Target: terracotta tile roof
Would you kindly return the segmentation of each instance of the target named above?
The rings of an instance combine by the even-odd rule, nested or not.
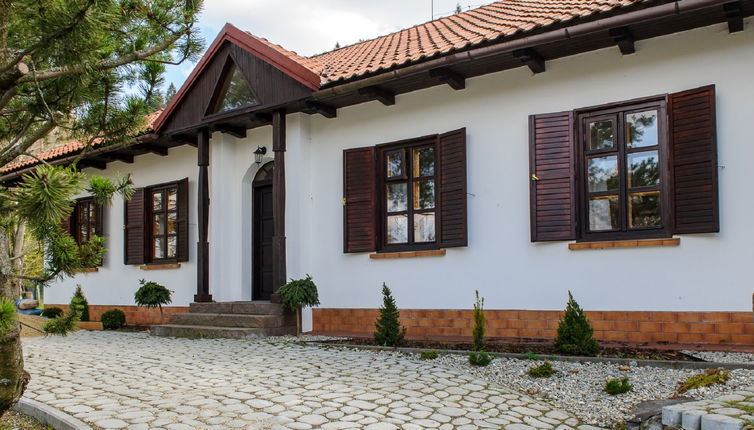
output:
[[[492,3],[475,9],[430,21],[410,28],[307,58],[287,50],[260,37],[252,36],[321,76],[323,84],[357,78],[363,75],[389,69],[428,58],[475,46],[483,43],[524,33],[549,26],[566,23],[573,20],[611,11],[652,0],[505,0]]]
[[[50,160],[57,159],[66,155],[75,153],[83,149],[86,143],[81,141],[71,140],[59,141],[49,145],[40,145],[36,151],[32,149],[32,153],[39,159],[44,160]],[[5,172],[13,171],[25,167],[37,164],[38,160],[32,157],[26,156],[21,156],[15,161],[4,166],[0,171]],[[159,110],[146,116],[146,123],[145,133],[150,132],[155,121],[163,111]],[[92,147],[96,147],[100,144],[100,140],[96,140],[92,143]]]

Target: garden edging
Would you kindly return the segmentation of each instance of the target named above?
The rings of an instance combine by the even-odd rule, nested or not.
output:
[[[38,420],[42,424],[51,426],[56,430],[92,430],[92,428],[80,420],[46,404],[27,398],[22,398],[12,409],[16,412],[25,415],[30,416]]]

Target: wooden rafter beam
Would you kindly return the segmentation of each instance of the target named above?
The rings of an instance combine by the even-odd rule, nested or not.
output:
[[[237,138],[245,138],[247,134],[247,131],[245,127],[237,126],[231,124],[224,123],[220,124],[213,125],[213,129],[219,131],[223,133],[229,134]]]
[[[131,165],[134,161],[134,155],[130,154],[115,152],[105,153],[100,156],[109,161],[120,161]]]
[[[107,165],[107,161],[102,159],[96,158],[88,158],[81,160],[78,164],[81,168],[88,167],[95,168],[101,170],[105,170]]]
[[[465,89],[465,77],[459,73],[455,72],[448,68],[443,67],[439,68],[431,69],[429,72],[430,77],[437,79],[445,83],[455,90]]]
[[[627,27],[620,27],[616,28],[609,29],[609,35],[618,46],[620,50],[623,55],[627,55],[635,53],[635,41],[630,31]]]
[[[541,73],[546,71],[545,61],[543,57],[537,52],[533,49],[529,48],[525,48],[521,49],[513,50],[513,56],[529,67],[532,72],[536,74]]]
[[[197,138],[194,134],[194,136],[187,134],[178,133],[169,136],[170,139],[190,145],[196,147],[197,145]]]
[[[272,122],[272,115],[268,113],[264,113],[260,112],[261,113],[256,113],[252,114],[252,120],[257,121],[264,123],[268,123]]]
[[[744,27],[743,14],[740,2],[736,1],[736,2],[727,3],[723,5],[727,20],[729,29],[729,33],[733,33],[743,31]]]
[[[320,102],[312,101],[307,101],[303,112],[311,115],[317,113],[318,113],[327,118],[335,118],[337,115],[337,110],[333,107]]]
[[[359,89],[359,94],[360,94],[370,99],[377,100],[386,106],[390,106],[395,104],[395,94],[392,92],[383,88],[376,86],[370,86],[363,88]]]
[[[168,148],[166,147],[150,144],[143,144],[138,146],[140,147],[138,148],[146,150],[148,152],[162,156],[167,156],[168,154]]]

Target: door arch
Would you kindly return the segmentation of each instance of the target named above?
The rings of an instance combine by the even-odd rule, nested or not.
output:
[[[274,162],[268,162],[258,170],[252,183],[253,203],[252,218],[252,300],[269,300],[273,290],[273,268],[272,263],[273,259],[272,248],[274,225],[272,191],[272,181],[274,166]]]

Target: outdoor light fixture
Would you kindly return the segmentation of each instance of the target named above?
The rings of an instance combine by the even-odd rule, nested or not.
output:
[[[257,164],[261,164],[263,156],[265,155],[267,151],[266,147],[262,147],[258,146],[258,148],[254,151],[255,161]]]

